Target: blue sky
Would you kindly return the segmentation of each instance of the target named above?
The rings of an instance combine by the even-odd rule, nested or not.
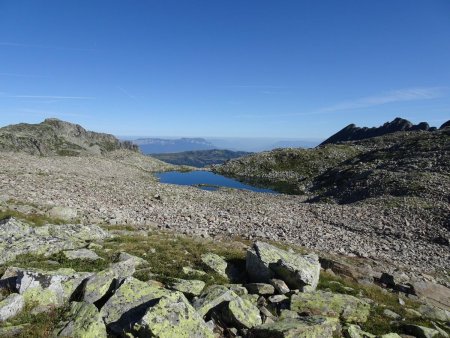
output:
[[[22,122],[36,123],[47,117],[56,117],[78,123],[92,130],[110,132],[117,135],[324,138],[352,122],[360,125],[375,126],[399,116],[415,122],[428,121],[433,125],[440,125],[450,118],[450,0],[322,0],[285,0],[281,1],[251,0],[135,0],[0,0],[0,125]]]

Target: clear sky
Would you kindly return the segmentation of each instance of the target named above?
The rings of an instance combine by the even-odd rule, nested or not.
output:
[[[426,121],[438,126],[450,118],[450,1],[445,0],[198,0],[0,0],[0,125],[22,122],[36,123],[47,117],[55,117],[78,123],[92,130],[110,132],[117,135],[216,136],[323,138],[353,122],[359,125],[375,126],[399,116],[415,122]]]

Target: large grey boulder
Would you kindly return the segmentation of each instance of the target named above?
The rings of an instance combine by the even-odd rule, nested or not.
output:
[[[275,322],[267,323],[256,327],[251,330],[248,336],[251,338],[317,338],[322,338],[340,337],[340,324],[338,318],[331,318],[315,316],[311,317],[302,317],[295,319],[287,319]]]
[[[8,319],[13,317],[22,311],[23,307],[24,307],[25,303],[23,296],[19,294],[10,294],[8,297],[1,301],[0,302],[0,322],[5,321]]]
[[[195,310],[183,294],[179,292],[172,292],[159,298],[155,304],[148,308],[143,316],[138,322],[134,324],[133,331],[136,332],[135,336],[142,337],[161,337],[211,338],[215,337],[212,331],[206,324],[202,318]]]
[[[213,285],[204,290],[200,297],[194,301],[193,306],[201,316],[205,316],[210,310],[220,305],[225,302],[229,302],[233,300],[240,298],[236,293],[224,286],[218,285]]]
[[[431,338],[438,337],[441,333],[437,330],[417,325],[409,324],[407,324],[402,326],[404,332],[412,335],[417,338]]]
[[[120,334],[131,331],[135,323],[143,317],[147,309],[156,304],[161,297],[169,295],[171,291],[155,287],[132,277],[128,277],[123,282],[113,295],[110,297],[100,310],[101,315],[108,329],[115,334]]]
[[[37,269],[18,269],[16,280],[16,288],[19,294],[23,295],[26,303],[34,303],[43,310],[47,307],[60,306],[70,299],[74,293],[91,274],[92,273],[78,273],[71,269],[61,269],[54,271],[45,271]]]
[[[246,265],[247,273],[250,279],[256,282],[269,282],[273,277],[278,276],[285,281],[288,286],[295,289],[300,289],[306,291],[311,291],[316,288],[319,280],[320,268],[320,264],[317,255],[313,254],[306,255],[302,255],[285,251],[267,243],[261,242],[256,242],[251,249],[247,251]]]
[[[97,309],[94,305],[81,302],[71,302],[70,310],[67,316],[68,320],[59,324],[58,328],[55,331],[55,335],[58,337],[85,338],[106,338],[107,336],[105,325]]]
[[[348,323],[363,323],[367,321],[370,310],[370,305],[362,300],[350,295],[319,291],[316,292],[306,293],[300,293],[292,295],[290,309],[294,311],[314,314],[318,314],[329,317],[337,317]]]

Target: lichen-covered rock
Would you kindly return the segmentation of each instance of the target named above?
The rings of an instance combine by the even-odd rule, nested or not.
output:
[[[345,337],[350,338],[375,338],[376,336],[367,332],[364,331],[357,325],[352,324],[352,325],[347,326],[344,330]]]
[[[226,287],[230,290],[236,293],[240,297],[248,294],[248,290],[243,286],[240,284],[225,284]]]
[[[198,280],[187,280],[174,278],[168,285],[169,288],[174,290],[179,291],[189,296],[199,296],[203,290],[205,286],[205,282]]]
[[[25,302],[23,296],[19,294],[10,294],[10,295],[0,302],[0,322],[5,321],[8,319],[13,317],[19,313],[23,308],[25,304]]]
[[[20,334],[22,334],[24,330],[28,328],[31,324],[26,323],[28,324],[23,324],[11,326],[0,327],[0,337],[8,338],[24,336]]]
[[[4,220],[0,221],[0,265],[13,260],[19,255],[24,254],[32,254],[48,256],[61,251],[68,250],[75,250],[85,247],[87,243],[93,240],[103,240],[111,236],[108,232],[95,225],[76,225],[72,224],[56,225],[47,225],[39,227],[33,227],[22,221],[11,218]]]
[[[405,333],[410,334],[416,337],[417,338],[431,338],[439,336],[439,331],[434,329],[429,328],[417,325],[409,324],[405,325],[403,325],[403,329]]]
[[[418,309],[418,310],[422,315],[424,317],[429,319],[436,320],[444,322],[450,322],[450,311],[438,308],[438,307],[428,304],[422,304]]]
[[[211,253],[206,253],[201,256],[201,259],[204,264],[224,278],[228,278],[227,271],[228,264],[227,263],[223,258],[215,254]]]
[[[202,276],[206,275],[206,272],[200,270],[194,269],[190,267],[187,266],[182,268],[183,273],[188,276]]]
[[[249,338],[328,338],[340,336],[340,327],[339,320],[335,318],[330,318],[315,316],[313,317],[303,317],[296,319],[287,319],[271,323],[263,324],[252,329],[249,334]]]
[[[233,326],[240,328],[248,329],[258,325],[262,325],[262,320],[259,309],[251,302],[248,300],[238,297],[238,298],[231,300],[228,304],[224,309],[224,316],[229,323]]]
[[[306,293],[299,293],[292,296],[290,308],[294,311],[300,312],[304,312],[317,315],[322,315],[330,317],[339,317],[344,321],[350,323],[362,323],[368,320],[367,319],[370,311],[370,305],[363,301],[353,296],[344,294],[337,294],[329,292],[317,291],[318,292]]]
[[[92,273],[78,273],[71,269],[61,269],[53,271],[46,271],[35,269],[29,269],[23,270],[19,269],[16,279],[16,288],[18,293],[22,294],[26,302],[33,303],[40,307],[53,306],[59,306],[70,299],[70,298],[85,279],[89,277]]]
[[[194,301],[194,307],[201,316],[205,316],[209,311],[224,302],[229,302],[240,297],[235,293],[224,286],[218,285],[213,285],[208,288],[203,292],[199,298]]]
[[[95,252],[85,248],[82,248],[82,249],[66,251],[63,251],[64,256],[68,259],[71,260],[80,259],[93,261],[102,259],[102,258],[98,256]]]
[[[272,279],[269,281],[271,285],[273,285],[276,291],[281,294],[285,294],[289,292],[290,290],[289,288],[283,280],[279,279]]]
[[[58,337],[85,338],[106,338],[107,336],[105,325],[97,309],[94,305],[82,302],[78,303],[76,302],[72,302],[68,316],[68,320],[58,325],[60,326],[56,329],[55,334]]]
[[[273,285],[264,283],[249,283],[245,285],[245,286],[249,293],[253,294],[266,295],[272,295],[275,293],[275,289]]]
[[[118,260],[120,262],[127,261],[131,260],[134,263],[135,267],[148,264],[148,263],[145,259],[129,254],[125,252],[121,252],[119,255]]]
[[[173,292],[158,299],[157,303],[147,309],[143,317],[135,324],[133,329],[138,337],[161,337],[211,338],[215,337],[213,333],[198,313],[194,309],[182,293],[178,292]]]
[[[262,242],[256,242],[251,249],[247,250],[246,266],[247,272],[251,280],[258,282],[269,282],[274,276],[278,275],[289,287],[297,289],[306,289],[310,291],[315,289],[318,283],[320,271],[320,264],[317,255],[313,254],[307,255],[302,255],[288,252],[266,243]]]
[[[170,294],[170,291],[152,286],[144,282],[138,280],[132,277],[128,277],[123,282],[113,295],[108,300],[101,309],[100,313],[109,330],[116,334],[120,334],[124,332],[129,332],[135,323],[141,319],[147,309],[155,304],[160,297]]]
[[[292,288],[301,290],[305,292],[308,291],[314,291],[316,288],[319,280],[320,270],[320,265],[318,257],[316,254],[308,254],[310,255],[299,256],[288,259],[281,259],[274,263],[270,263],[269,266],[275,273],[278,276]]]
[[[114,270],[108,269],[109,270],[104,270],[97,273],[88,278],[85,285],[82,298],[85,302],[93,304],[101,299],[106,295],[115,291],[119,285],[119,280],[117,279],[117,275]]]

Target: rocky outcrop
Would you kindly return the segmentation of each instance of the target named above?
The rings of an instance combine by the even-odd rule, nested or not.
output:
[[[10,295],[0,302],[0,323],[16,315],[21,312],[25,304],[24,298],[22,295],[18,294],[10,294]]]
[[[336,143],[348,141],[354,141],[376,137],[384,135],[401,131],[429,131],[430,127],[427,122],[422,122],[417,125],[413,125],[412,123],[407,120],[401,118],[397,118],[392,121],[386,123],[379,127],[367,128],[369,127],[358,127],[354,124],[349,125],[330,137],[320,144],[323,145],[330,143]]]
[[[73,156],[85,154],[103,154],[114,150],[125,149],[134,151],[138,151],[138,147],[130,142],[122,142],[112,135],[88,131],[79,125],[55,119],[47,119],[39,124],[18,124],[0,128],[0,151],[18,151],[36,155],[47,156],[54,155]]]
[[[256,242],[250,251],[248,249],[246,262],[247,272],[250,278],[255,281],[262,282],[269,282],[273,277],[277,275],[286,282],[287,286],[297,289],[312,291],[316,288],[319,279],[320,269],[320,264],[317,255],[313,254],[309,255],[300,255],[282,250],[272,245],[262,242]]]

